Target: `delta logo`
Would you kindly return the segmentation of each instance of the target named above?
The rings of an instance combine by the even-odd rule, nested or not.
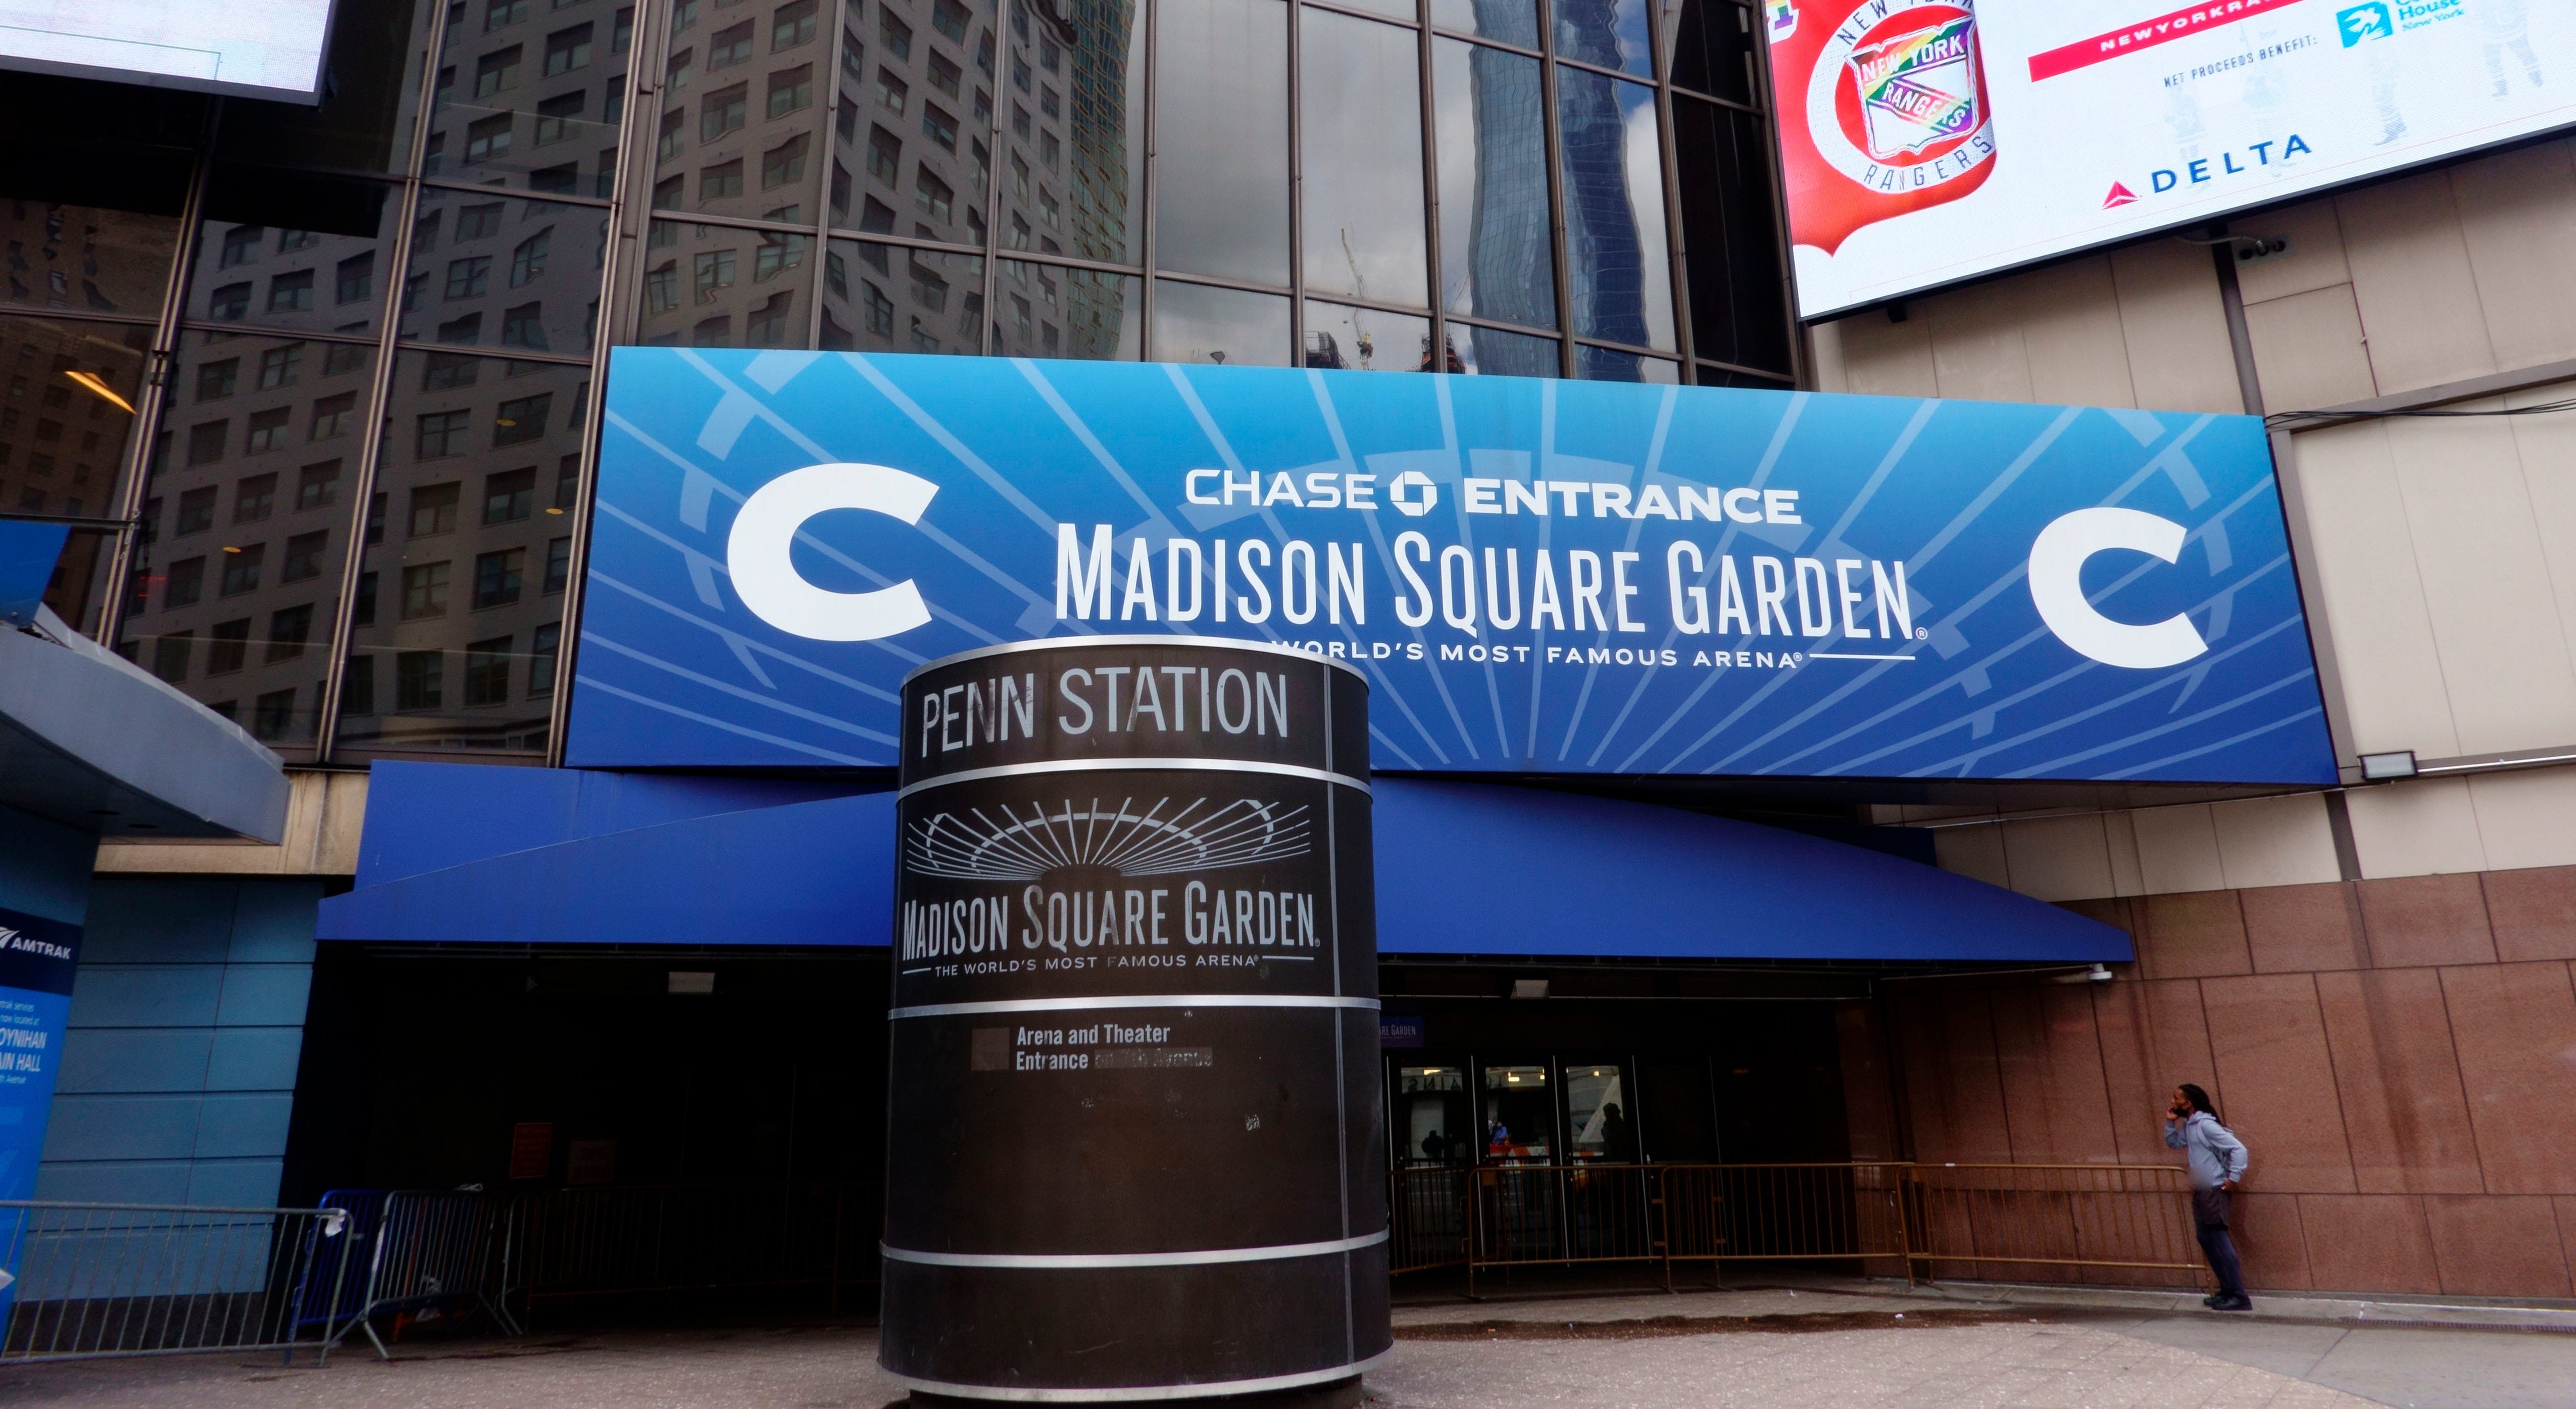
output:
[[[2184,187],[2213,183],[2227,178],[2259,174],[2265,169],[2314,151],[2303,135],[2294,133],[2285,139],[2271,139],[2224,150],[2213,157],[2192,159],[2173,167],[2156,169],[2148,173],[2149,193],[2162,195]],[[2111,211],[2137,202],[2144,197],[2120,179],[2112,180],[2099,208]]]

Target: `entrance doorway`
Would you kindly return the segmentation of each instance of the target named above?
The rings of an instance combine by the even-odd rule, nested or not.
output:
[[[872,1307],[884,1155],[888,954],[881,950],[506,949],[496,946],[395,947],[324,943],[318,954],[282,1185],[287,1202],[310,1207],[329,1190],[433,1190],[475,1194],[495,1248],[439,1276],[463,1307],[474,1299],[448,1283],[467,1276],[488,1284],[472,1289],[542,1323],[572,1316],[718,1316],[755,1310],[864,1311]]]
[[[1846,1160],[1849,1152],[1832,1004],[1734,1001],[1506,1002],[1416,1001],[1384,1030],[1424,1045],[1384,1052],[1393,1267],[1399,1272],[1440,1266],[1643,1261],[1658,1258],[1657,1208],[1669,1180],[1706,1177],[1669,1166]]]

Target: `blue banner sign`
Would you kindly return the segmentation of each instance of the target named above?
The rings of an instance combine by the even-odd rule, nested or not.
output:
[[[1503,378],[909,356],[619,348],[613,356],[568,759],[578,766],[891,766],[908,740],[944,724],[897,719],[897,683],[914,666],[968,648],[1058,635],[1182,633],[1278,642],[1356,662],[1371,680],[1374,765],[1387,770],[2330,784],[2336,777],[2267,444],[2256,418]],[[1157,682],[1144,676],[1083,686],[1104,730],[1174,728]]]
[[[60,1046],[65,1029],[81,931],[77,926],[7,908],[0,908],[0,1199],[31,1198],[55,1083]],[[9,1295],[0,1286],[0,1315],[5,1315]]]

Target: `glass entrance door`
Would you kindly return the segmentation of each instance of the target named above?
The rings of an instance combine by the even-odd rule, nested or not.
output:
[[[1547,1065],[1487,1065],[1483,1070],[1483,1159],[1489,1163],[1524,1164],[1549,1164],[1557,1154],[1555,1097]]]
[[[1567,1163],[1630,1164],[1640,1162],[1625,1066],[1616,1062],[1566,1061],[1563,1066],[1567,1129]]]
[[[1401,1066],[1397,1071],[1392,1150],[1398,1167],[1429,1167],[1470,1164],[1476,1160],[1479,1142],[1464,1066]]]

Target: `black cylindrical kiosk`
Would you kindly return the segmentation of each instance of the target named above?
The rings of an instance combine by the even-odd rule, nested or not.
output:
[[[924,1397],[1099,1402],[1330,1391],[1390,1347],[1365,680],[1345,663],[1282,647],[1164,637],[1098,637],[973,651],[923,667],[905,680],[880,1364]]]

